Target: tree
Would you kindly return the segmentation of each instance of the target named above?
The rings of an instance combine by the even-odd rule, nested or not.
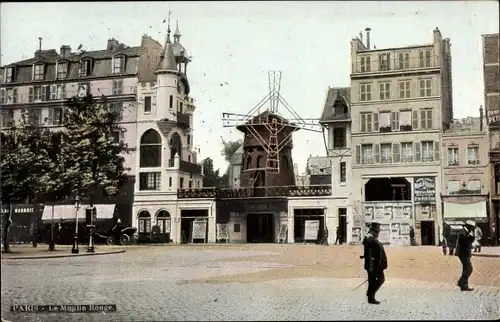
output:
[[[48,148],[50,145],[50,133],[46,130],[39,127],[33,127],[28,122],[28,116],[26,110],[23,110],[20,120],[13,125],[6,133],[2,133],[2,145],[0,178],[1,182],[1,198],[2,204],[6,205],[9,210],[5,217],[3,236],[4,251],[9,252],[8,230],[12,222],[11,205],[17,202],[24,202],[28,200],[32,202],[37,201],[48,189],[50,174],[50,168],[54,165],[48,153]]]
[[[209,157],[206,158],[201,161],[201,165],[203,168],[204,177],[203,180],[203,187],[219,187],[220,178],[219,175],[219,170],[214,170],[213,160]]]
[[[231,141],[227,141],[227,142],[223,140],[223,148],[220,155],[224,156],[226,161],[230,163],[232,157],[236,152],[243,144],[242,140]]]
[[[114,105],[108,104],[106,97],[101,97],[101,102],[97,102],[92,95],[82,97],[74,97],[69,100],[64,114],[61,152],[58,156],[58,163],[55,170],[58,174],[58,178],[56,190],[63,190],[70,191],[81,197],[88,197],[91,205],[94,203],[92,197],[95,192],[100,192],[105,196],[115,196],[128,179],[124,165],[123,153],[131,152],[127,145],[119,140],[119,133],[124,129],[117,123],[120,119],[120,111],[115,110]]]

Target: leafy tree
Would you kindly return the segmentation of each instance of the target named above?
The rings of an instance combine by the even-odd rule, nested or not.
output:
[[[1,201],[10,211],[12,203],[18,203],[27,201],[36,202],[49,190],[50,168],[54,165],[48,152],[50,144],[50,133],[46,130],[38,127],[34,127],[29,124],[27,111],[23,109],[21,117],[9,130],[2,134],[2,151],[0,160],[1,166],[0,176],[1,184]],[[12,222],[12,215],[10,212],[6,214],[3,230],[3,237],[4,251],[8,252],[9,248],[8,233],[9,227]]]
[[[208,157],[203,160],[202,159],[201,165],[203,168],[204,177],[203,180],[203,187],[219,187],[220,178],[219,174],[219,170],[214,170],[213,160],[209,157]]]
[[[119,133],[124,130],[117,123],[120,119],[120,114],[103,96],[101,102],[97,102],[92,95],[83,97],[74,97],[69,100],[64,114],[61,152],[58,156],[58,163],[54,171],[58,173],[58,178],[56,190],[62,190],[71,191],[81,197],[89,197],[91,205],[93,203],[92,196],[94,192],[99,192],[106,196],[115,196],[128,179],[124,165],[124,159],[123,154],[131,151],[125,143],[118,141]]]
[[[226,161],[230,162],[232,157],[238,149],[242,146],[243,142],[242,140],[231,141],[227,141],[227,142],[223,140],[223,148],[220,155],[224,156]]]

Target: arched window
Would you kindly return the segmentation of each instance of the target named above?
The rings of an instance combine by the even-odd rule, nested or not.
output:
[[[161,210],[157,213],[156,218],[157,225],[160,227],[161,233],[161,234],[165,234],[170,233],[171,229],[171,224],[170,215],[168,211],[164,210]]]
[[[285,171],[288,171],[290,168],[288,158],[286,156],[282,156],[281,160],[281,164],[280,168]]]
[[[180,135],[176,132],[175,131],[172,135],[172,136],[169,143],[171,155],[170,157],[172,161],[173,160],[176,153],[179,155],[180,160],[182,160],[182,143]]]
[[[246,160],[246,164],[245,169],[249,169],[251,166],[252,160],[251,156],[248,156]]]
[[[151,231],[151,216],[149,212],[144,210],[145,211],[141,211],[138,215],[138,221],[139,233],[150,233]]]
[[[169,108],[172,109],[173,107],[173,97],[174,96],[170,95],[169,100]]]
[[[262,156],[258,156],[256,162],[256,167],[259,168],[264,168],[263,160]]]
[[[140,167],[161,167],[161,152],[162,148],[161,137],[158,132],[152,129],[149,129],[142,135],[140,143]]]

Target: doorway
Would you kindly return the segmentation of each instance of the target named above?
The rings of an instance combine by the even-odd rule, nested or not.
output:
[[[208,210],[181,210],[181,235],[180,242],[185,244],[188,243],[204,243],[207,238],[208,232]],[[197,236],[201,236],[204,235],[204,238],[197,238],[192,241],[193,233],[193,224],[195,220],[205,220],[205,229],[204,233],[199,231],[197,232]]]
[[[264,214],[261,213],[257,214],[247,214],[247,243],[275,243],[275,231],[274,214],[270,213],[266,213]]]
[[[420,230],[421,228],[421,245],[436,245],[435,238],[435,230],[434,221],[421,221]]]
[[[340,231],[339,232],[341,238],[340,243],[341,244],[346,242],[347,240],[347,208],[340,208],[338,209],[339,221],[338,226]]]
[[[305,227],[306,221],[319,221],[319,227],[316,242],[319,243],[323,241],[325,234],[325,224],[324,209],[305,209],[299,208],[294,210],[294,243],[300,243],[307,242],[304,240],[305,234]]]

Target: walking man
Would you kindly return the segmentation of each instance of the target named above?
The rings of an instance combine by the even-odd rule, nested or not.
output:
[[[463,230],[459,233],[458,238],[457,247],[455,251],[456,256],[460,258],[459,259],[462,265],[462,273],[460,278],[457,283],[457,287],[458,285],[462,291],[472,291],[473,289],[469,287],[468,280],[473,271],[471,260],[472,244],[474,240],[474,232],[475,222],[468,220],[463,226]]]
[[[335,245],[336,245],[338,241],[339,245],[342,245],[342,241],[341,236],[340,227],[337,227],[336,232],[336,236]]]
[[[387,259],[383,245],[379,242],[378,238],[380,230],[380,223],[372,223],[368,232],[363,241],[364,249],[364,267],[368,274],[368,292],[367,290],[368,303],[373,304],[380,304],[380,302],[375,299],[375,295],[385,281],[384,270],[387,269]]]
[[[483,234],[481,228],[478,226],[476,226],[474,232],[475,241],[474,242],[474,252],[481,252],[481,243],[483,236]]]

